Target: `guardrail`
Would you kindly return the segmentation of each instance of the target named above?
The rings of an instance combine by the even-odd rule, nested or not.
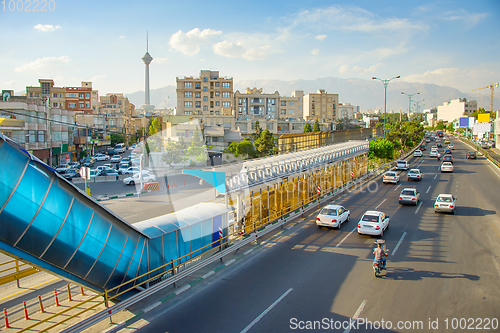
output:
[[[499,169],[500,167],[500,162],[497,160],[491,157],[489,152],[485,149],[481,147],[475,143],[467,139],[465,139],[461,137],[459,137],[459,140],[471,146],[479,152],[489,160],[495,164]]]
[[[0,286],[11,282],[16,281],[19,288],[19,281],[20,279],[31,275],[40,272],[40,270],[36,268],[22,262],[16,259],[15,259],[0,264]]]

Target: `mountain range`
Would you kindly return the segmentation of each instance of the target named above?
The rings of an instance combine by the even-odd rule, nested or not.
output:
[[[234,81],[234,90],[245,91],[247,87],[252,88],[263,88],[263,92],[271,94],[277,91],[283,96],[290,96],[294,90],[303,90],[304,94],[317,92],[318,89],[324,89],[328,93],[339,94],[339,103],[349,103],[360,107],[361,112],[372,109],[384,109],[384,85],[379,80],[353,79],[346,79],[331,77],[325,77],[312,80],[295,80],[291,81],[273,80],[250,80]],[[470,100],[479,100],[479,106],[489,110],[490,106],[490,95],[488,89],[482,90],[480,94],[476,92],[464,93],[454,88],[432,84],[410,83],[395,79],[387,85],[387,111],[404,112],[408,111],[409,97],[401,93],[416,94],[412,98],[412,111],[415,107],[414,101],[419,102],[419,110],[432,108],[456,98],[466,98]],[[172,108],[176,106],[176,86],[170,85],[160,88],[150,90],[151,104],[159,108]],[[144,103],[144,91],[140,91],[125,95],[137,108]],[[494,101],[497,110],[500,98],[496,97]]]

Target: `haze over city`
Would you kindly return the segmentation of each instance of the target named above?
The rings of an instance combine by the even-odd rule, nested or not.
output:
[[[57,86],[78,86],[81,81],[90,81],[101,93],[112,92],[132,93],[144,89],[144,65],[141,59],[146,50],[146,32],[149,31],[149,51],[154,59],[151,65],[151,89],[175,85],[175,77],[196,76],[201,69],[219,70],[221,76],[232,76],[236,81],[265,79],[286,80],[312,79],[328,77],[369,79],[373,76],[388,78],[401,74],[401,81],[433,84],[452,87],[469,94],[474,89],[498,81],[500,70],[498,38],[500,3],[496,1],[429,1],[413,2],[387,1],[382,3],[370,1],[308,1],[255,1],[251,3],[222,1],[214,3],[152,2],[91,1],[84,3],[56,1],[44,12],[9,10],[8,3],[0,10],[0,26],[6,39],[0,51],[1,58],[0,67],[2,88],[23,91],[26,86],[37,85],[38,78],[53,78]]]

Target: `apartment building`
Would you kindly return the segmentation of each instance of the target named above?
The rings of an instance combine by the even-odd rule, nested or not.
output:
[[[320,89],[315,93],[310,93],[304,96],[304,104],[303,106],[304,110],[303,115],[305,120],[314,120],[318,119],[321,121],[333,121],[337,119],[338,94],[332,94],[326,93],[325,89]]]
[[[336,119],[354,119],[354,113],[355,107],[357,110],[357,108],[349,103],[339,103],[337,109],[337,115]]]
[[[437,107],[437,121],[453,122],[455,120],[465,116],[465,118],[477,110],[477,101],[473,100],[469,101],[465,98],[459,98],[449,101],[451,102],[444,102],[443,105]]]
[[[233,77],[219,77],[219,71],[201,70],[199,77],[190,77],[176,78],[177,108],[177,115],[191,115],[195,116],[220,115],[232,115],[233,91]]]
[[[77,159],[74,143],[74,128],[72,125],[74,112],[59,108],[55,108],[49,107],[47,100],[45,103],[39,98],[36,103],[31,102],[26,96],[14,96],[12,91],[9,99],[2,98],[0,102],[0,131],[5,135],[9,137],[19,144],[25,149],[49,165],[54,166],[76,160]]]
[[[48,100],[50,107],[65,109],[73,112],[76,114],[91,114],[97,107],[97,102],[98,92],[92,90],[92,82],[82,82],[80,87],[55,87],[53,79],[38,79],[40,86],[26,86],[27,98],[31,101],[34,99],[39,99]]]
[[[272,119],[278,118],[277,112],[280,94],[277,91],[271,94],[264,94],[263,89],[252,88],[254,89],[247,88],[243,94],[237,90],[234,94],[234,105],[233,112],[238,120],[243,120],[255,118]]]
[[[304,91],[293,91],[290,97],[284,96],[279,97],[279,114],[278,119],[290,119],[297,120],[303,118],[303,105]]]
[[[131,117],[135,116],[135,105],[131,103],[128,98],[123,95],[123,93],[108,93],[104,96],[100,96],[99,104],[98,113],[105,114],[115,114],[120,113],[127,117]]]

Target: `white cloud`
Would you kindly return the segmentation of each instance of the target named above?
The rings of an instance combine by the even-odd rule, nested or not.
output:
[[[226,40],[223,41],[215,44],[214,43],[213,48],[214,52],[219,55],[232,58],[241,58],[246,51],[245,48],[240,45],[242,44],[235,44]]]
[[[60,57],[49,57],[39,58],[34,61],[28,63],[15,68],[15,72],[23,72],[37,74],[51,74],[51,72],[56,70],[60,70],[60,67],[70,62],[68,56],[62,56]]]
[[[222,34],[222,31],[218,31],[210,29],[206,29],[202,30],[196,28],[186,33],[180,30],[172,35],[169,42],[170,46],[176,50],[181,52],[187,55],[192,56],[196,54],[200,51],[201,47],[209,44],[212,37]]]
[[[376,70],[384,65],[385,64],[379,63],[378,63],[366,68],[364,68],[356,65],[351,67],[349,64],[345,64],[341,66],[340,66],[339,70],[338,70],[340,74],[354,74],[362,76],[364,75],[373,74]]]
[[[126,37],[122,35],[121,35],[117,38],[121,39],[125,39]]]
[[[159,57],[161,58],[154,58],[152,62],[158,64],[164,64],[168,63],[168,58],[164,57],[163,58]]]
[[[463,9],[458,10],[450,11],[449,11],[445,13],[442,17],[444,20],[451,21],[462,21],[466,26],[470,28],[470,27],[474,26],[486,18],[489,15],[486,13],[472,13]]]
[[[318,35],[314,38],[319,40],[322,41],[327,38],[327,35]]]
[[[269,57],[270,55],[271,46],[269,45],[264,45],[266,46],[261,46],[257,48],[253,48],[248,50],[243,54],[243,58],[247,60],[263,60]]]
[[[61,28],[61,26],[57,25],[56,26],[52,25],[46,25],[38,24],[34,26],[35,29],[44,32],[51,32],[57,30]]]
[[[320,49],[313,49],[311,52],[311,54],[316,55],[318,55],[320,51]]]

